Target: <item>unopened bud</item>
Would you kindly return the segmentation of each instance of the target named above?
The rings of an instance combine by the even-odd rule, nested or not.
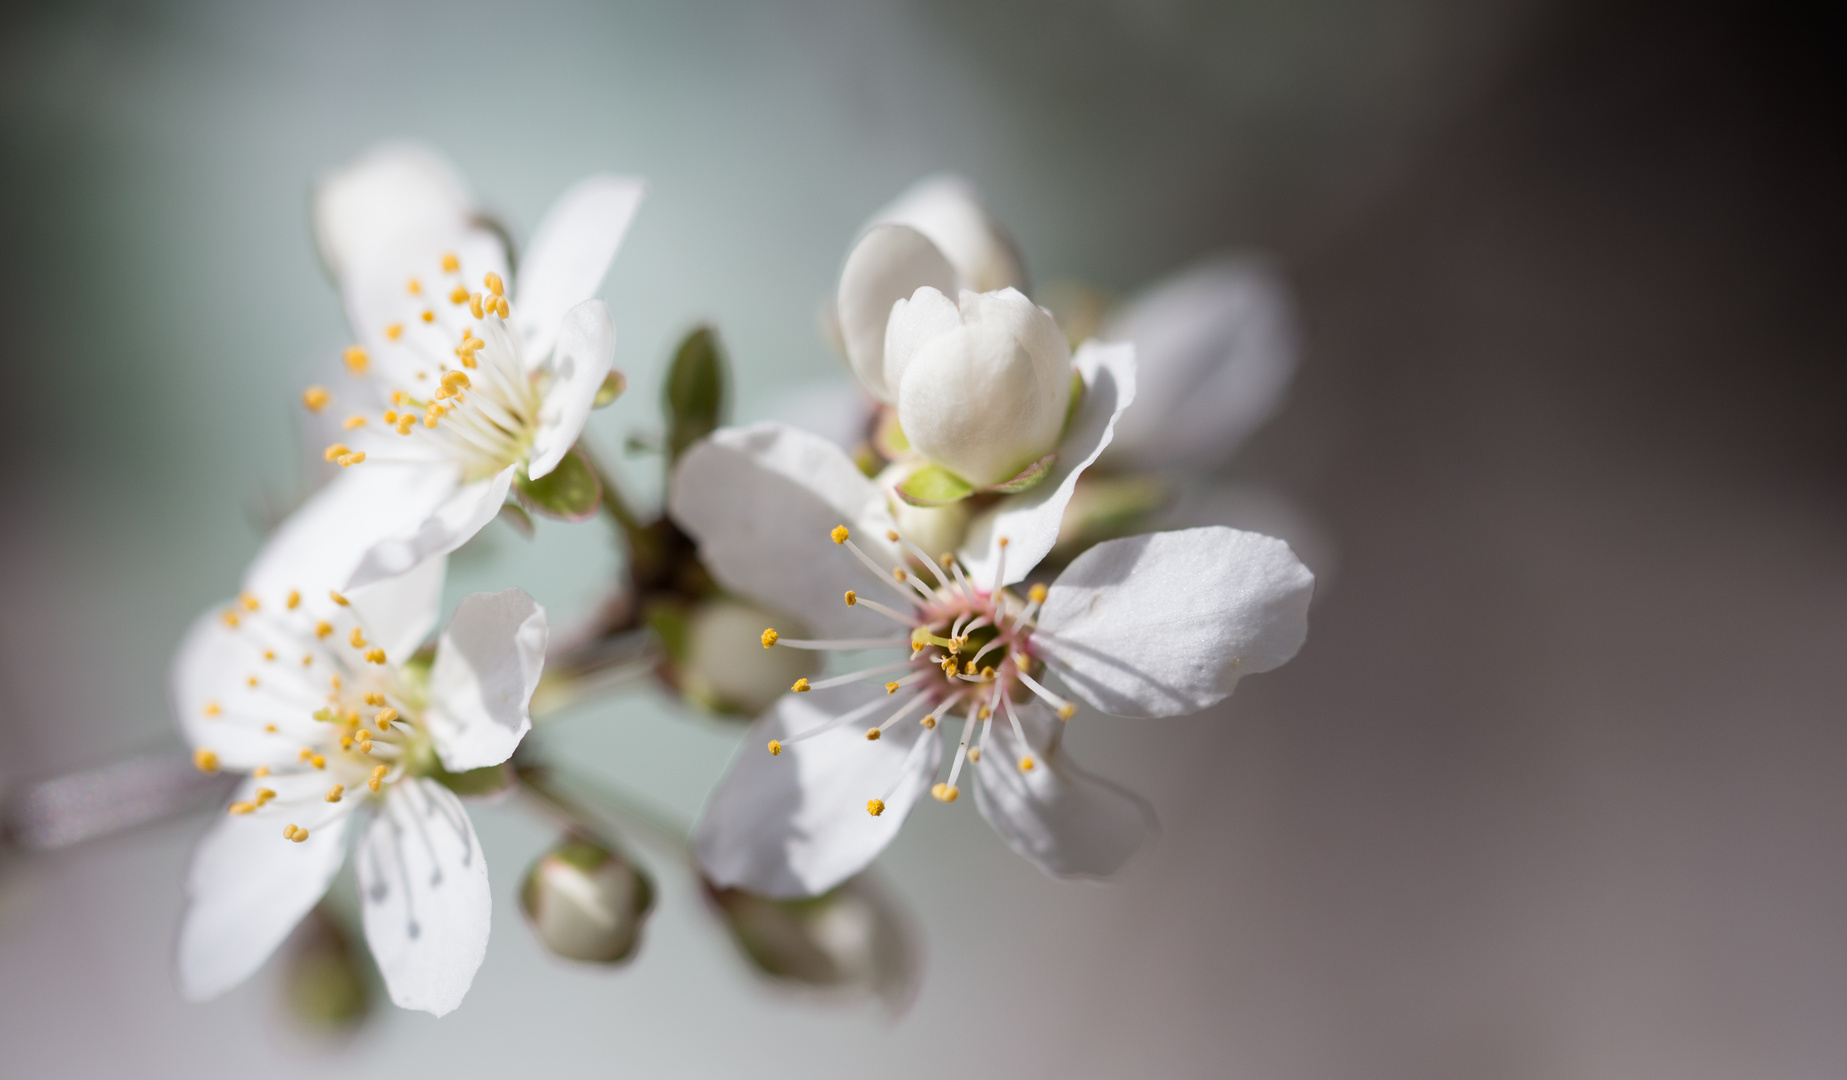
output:
[[[769,637],[762,628],[773,625],[794,638],[806,635],[787,618],[729,600],[701,603],[687,619],[685,651],[677,670],[679,690],[692,701],[717,712],[756,716],[804,678],[817,674],[818,654],[807,650],[762,647]]]
[[[322,906],[314,909],[296,932],[286,956],[284,975],[284,997],[288,1015],[299,1027],[320,1035],[341,1035],[350,1032],[364,1020],[371,1010],[373,994],[365,960],[343,924]]]
[[[629,960],[638,945],[641,927],[653,902],[653,887],[649,878],[633,863],[595,842],[581,837],[566,838],[537,860],[527,874],[520,896],[521,907],[538,939],[552,954],[571,960],[598,963],[617,963]]]
[[[919,975],[918,954],[903,914],[885,894],[862,874],[817,898],[781,901],[705,883],[706,896],[724,919],[747,960],[761,973],[778,981],[838,991],[847,996],[874,996],[895,1010],[903,1010],[914,993]]]

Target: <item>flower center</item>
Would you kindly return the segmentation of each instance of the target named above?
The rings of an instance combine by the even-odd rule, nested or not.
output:
[[[261,742],[274,741],[274,753],[267,755],[288,778],[288,794],[260,785],[250,800],[233,802],[228,809],[234,815],[262,814],[288,820],[283,838],[297,842],[347,809],[338,805],[364,790],[377,795],[397,779],[416,773],[427,738],[420,722],[427,695],[420,666],[390,663],[383,649],[366,638],[344,597],[330,593],[334,608],[319,618],[306,612],[299,591],[291,591],[276,605],[247,593],[219,616],[236,639],[245,671],[236,690],[201,707],[207,724],[237,732],[241,743],[254,733]],[[195,764],[204,772],[218,771],[218,754],[203,745],[195,751]],[[257,779],[272,776],[271,766],[261,765],[251,771]],[[321,774],[325,787],[305,781],[312,774]]]
[[[533,378],[526,372],[519,340],[510,324],[511,310],[500,275],[486,272],[475,292],[470,289],[458,255],[444,255],[429,279],[411,277],[405,284],[398,317],[383,326],[384,342],[376,354],[357,344],[344,351],[347,373],[373,385],[376,413],[354,412],[343,421],[352,443],[337,442],[325,448],[325,459],[347,467],[371,461],[450,462],[461,466],[466,481],[488,477],[528,457],[538,423],[540,395]],[[304,392],[303,404],[317,414],[333,401],[330,391],[314,385]]]
[[[1066,720],[1074,713],[1074,705],[1042,685],[1043,663],[1033,652],[1032,637],[1046,594],[1044,585],[1033,585],[1024,600],[1003,586],[1007,540],[1003,538],[993,586],[984,590],[972,583],[952,554],[934,559],[894,530],[886,535],[902,552],[900,565],[886,568],[852,541],[849,528],[841,524],[831,531],[830,540],[847,550],[899,600],[896,606],[846,591],[846,605],[865,608],[901,625],[908,633],[898,638],[791,640],[768,628],[761,637],[763,646],[838,651],[908,646],[909,658],[814,682],[800,678],[791,689],[800,693],[887,675],[886,696],[789,738],[788,744],[873,716],[901,691],[907,695],[897,708],[865,733],[874,742],[893,726],[923,710],[919,723],[933,732],[940,718],[960,710],[964,717],[956,755],[947,780],[933,786],[932,793],[940,802],[954,802],[960,793],[956,783],[965,762],[981,762],[996,715],[1004,715],[1021,747],[1030,747],[1016,713],[1016,704],[1038,696]],[[878,817],[892,792],[867,802],[868,813]],[[1016,764],[1024,772],[1037,766],[1029,752]],[[784,740],[769,743],[770,754],[781,755]],[[918,754],[927,740],[919,739],[910,753]]]

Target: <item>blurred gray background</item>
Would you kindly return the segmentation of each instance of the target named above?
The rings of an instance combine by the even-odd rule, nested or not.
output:
[[[919,174],[950,167],[978,181],[1041,281],[1071,277],[1121,291],[1220,247],[1268,250],[1299,290],[1309,351],[1290,404],[1235,466],[1319,516],[1338,543],[1342,568],[1299,659],[1198,718],[1078,727],[1075,753],[1156,801],[1166,830],[1120,884],[1050,882],[1004,849],[967,805],[920,812],[880,866],[927,944],[926,981],[908,1015],[783,995],[753,977],[671,862],[653,862],[664,897],[638,962],[616,973],[563,966],[532,942],[512,902],[519,874],[554,834],[513,806],[476,816],[494,871],[496,932],[468,1002],[446,1021],[389,1010],[345,1044],[305,1039],[281,1021],[274,966],[224,1001],[182,1005],[167,974],[184,864],[206,814],[0,868],[0,1071],[12,1076],[603,1075],[1248,1077],[1252,1078],[1837,1077],[1847,1074],[1847,372],[1841,21],[1784,7],[1502,0],[944,3],[76,4],[15,8],[0,35],[0,292],[5,297],[0,549],[0,780],[14,784],[177,744],[164,701],[164,665],[185,621],[233,588],[266,517],[307,490],[295,397],[346,341],[340,310],[315,261],[305,215],[312,177],[383,136],[422,136],[445,148],[521,236],[571,180],[596,169],[644,174],[653,190],[606,286],[633,391],[590,429],[609,454],[653,426],[662,358],[696,320],[716,319],[735,359],[740,417],[833,365],[815,318],[857,224]],[[737,731],[644,694],[562,719],[549,746],[685,821],[728,759]],[[451,592],[518,581],[567,620],[615,565],[600,525],[544,528],[531,545],[498,526],[457,565]],[[644,498],[659,489],[651,459],[625,470]]]

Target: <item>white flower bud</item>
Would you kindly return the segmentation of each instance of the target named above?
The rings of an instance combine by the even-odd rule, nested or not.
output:
[[[917,948],[909,933],[907,916],[862,874],[819,897],[796,900],[775,900],[705,882],[706,895],[722,916],[749,962],[761,973],[780,982],[833,991],[844,996],[873,996],[901,1012],[914,995],[920,973]]]
[[[1025,287],[1025,276],[1014,243],[989,215],[972,183],[954,174],[937,174],[920,180],[872,217],[871,225],[890,224],[906,225],[925,236],[951,264],[963,286],[979,292]]]
[[[795,636],[801,636],[792,619],[729,600],[702,604],[690,619],[686,660],[679,672],[681,690],[692,700],[715,710],[754,716],[773,704],[798,679],[817,673],[817,654],[795,649],[765,649],[759,639],[765,626],[780,626]]]
[[[902,430],[913,450],[979,488],[1005,482],[1055,449],[1064,426],[1070,397],[1072,368],[1068,345],[1052,316],[1013,288],[990,293],[961,292],[959,305],[933,288],[925,287],[893,306],[884,347],[884,382],[892,392]]]
[[[593,842],[577,837],[562,841],[533,864],[521,889],[520,904],[539,940],[552,954],[571,960],[614,964],[632,957],[639,939],[640,928],[652,904],[653,888],[648,878],[629,861]]]

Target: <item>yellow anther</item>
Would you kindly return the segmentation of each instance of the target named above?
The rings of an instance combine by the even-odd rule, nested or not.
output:
[[[458,271],[460,267],[460,261],[458,256],[454,253],[446,253],[442,256],[441,265],[444,272],[454,273]]]
[[[1035,583],[1029,589],[1029,598],[1034,603],[1043,603],[1048,593],[1047,586],[1041,583]]]
[[[895,693],[900,686],[900,683],[895,681],[884,684],[888,695]]]
[[[258,767],[253,770],[251,776],[259,778],[269,776],[270,770],[268,766],[264,765]]]
[[[381,414],[381,420],[388,425],[395,424],[398,418],[398,413],[394,410],[387,409]]]
[[[411,430],[415,425],[416,419],[414,415],[406,413],[399,416],[396,428],[397,432],[401,435],[406,435],[410,434]]]
[[[404,326],[400,321],[386,325],[385,332],[388,338],[393,341],[399,340],[403,334]]]
[[[276,652],[272,649],[266,649],[264,652],[264,659],[267,661],[274,661],[276,657]]]
[[[907,580],[909,575],[905,569],[901,567],[895,567],[892,572],[894,579],[901,582]]]
[[[1009,544],[1009,538],[1002,536],[998,541],[998,546],[1005,549]]]
[[[360,628],[354,627],[349,636],[349,641],[353,648],[364,648],[367,643]]]
[[[895,530],[887,530],[885,534],[888,540],[894,543],[899,542],[901,538],[899,533]]]
[[[296,609],[299,605],[301,601],[301,593],[297,590],[291,590],[288,594],[285,602],[287,609],[292,610]]]
[[[419,316],[421,320],[427,324],[434,322],[436,317],[433,309],[425,309]]]
[[[936,725],[936,717],[933,715],[926,715],[921,721],[922,726],[927,730],[933,730]]]
[[[345,607],[349,605],[349,601],[341,594],[337,591],[330,591],[329,595],[333,602],[340,606]]]
[[[867,730],[865,738],[869,741],[876,741],[880,738],[882,734],[878,728],[874,727]]]
[[[975,660],[971,659],[966,662],[966,666],[962,674],[973,676],[977,672]]]
[[[309,757],[309,763],[317,770],[325,770],[325,758],[321,755],[317,753]]]
[[[422,292],[422,285],[418,278],[412,277],[407,282],[406,288],[409,295],[420,295]]]
[[[239,601],[245,609],[254,612],[260,608],[260,602],[256,596],[248,592],[240,593]]]
[[[228,813],[235,815],[242,815],[254,812],[258,807],[255,803],[243,801],[231,803],[228,809]]]
[[[406,393],[400,389],[398,390],[393,390],[389,399],[393,405],[404,405],[408,399]]]
[[[367,787],[374,793],[379,793],[382,789],[382,778],[375,776],[367,781]]]
[[[946,783],[938,783],[932,787],[931,793],[939,802],[948,803],[955,802],[959,795],[959,789]]]
[[[760,636],[760,640],[763,647],[767,649],[775,645],[780,636],[775,629],[771,628],[764,630]]]
[[[356,451],[341,457],[337,462],[343,467],[349,467],[363,462],[366,458],[366,453],[362,451]]]
[[[304,842],[309,836],[309,829],[290,826],[295,830],[292,835],[288,835],[288,839],[298,843]]]
[[[798,693],[807,692],[811,689],[807,678],[798,678],[791,687],[791,692]]]
[[[215,717],[221,715],[222,709],[218,702],[210,701],[204,707],[203,712],[206,717]]]
[[[468,303],[471,314],[476,318],[485,318],[485,313],[483,307],[481,294],[477,293],[469,295]]]
[[[510,313],[510,308],[508,300],[503,297],[495,299],[495,312],[500,318],[505,319],[509,317]]]
[[[302,658],[302,662],[301,666],[305,667],[312,666],[313,658],[311,654],[304,654]]]
[[[958,665],[956,658],[953,656],[949,656],[942,659],[941,666],[946,675],[953,676],[957,673]]]
[[[448,388],[439,386],[432,394],[433,400],[440,401],[448,399],[452,393]]]
[[[318,638],[324,639],[332,634],[333,628],[331,624],[325,621],[321,621],[316,623],[315,633]]]
[[[340,784],[334,784],[329,790],[324,797],[325,801],[329,803],[337,803],[342,800],[344,793],[344,786]]]
[[[335,443],[330,445],[325,449],[323,454],[324,460],[331,462],[335,461],[351,452],[349,447],[343,444]]]
[[[221,614],[221,619],[227,627],[235,629],[240,625],[241,621],[240,617],[236,611],[228,609]]]
[[[437,427],[441,412],[440,408],[433,405],[425,412],[422,423],[427,428],[433,429]]]
[[[353,737],[349,736],[343,736],[340,743],[341,749],[346,750],[351,749],[354,743]]]
[[[364,703],[370,705],[381,705],[385,704],[385,699],[382,694],[375,692],[367,692],[363,696]]]
[[[855,590],[847,590],[844,595],[845,604],[850,607],[856,605],[857,601],[857,595]]]
[[[382,665],[386,663],[387,659],[385,651],[381,648],[372,648],[365,652],[364,659],[368,662],[375,664]]]
[[[255,792],[256,803],[260,806],[276,798],[277,794],[274,790],[264,787],[260,787]],[[263,776],[267,775],[267,767],[262,767],[254,775]]]
[[[258,677],[254,675],[247,676],[246,682],[248,687],[254,689],[259,685]]]
[[[304,763],[308,762],[314,755],[315,750],[311,747],[304,747],[299,751],[298,760]]]
[[[937,561],[943,569],[949,569],[956,560],[955,555],[951,552],[944,552],[939,554]]]
[[[194,751],[193,760],[196,768],[201,772],[210,774],[218,771],[220,764],[218,755],[212,750],[205,748],[199,748]]]
[[[367,417],[356,414],[348,417],[343,423],[344,430],[354,430],[364,426],[367,422]]]
[[[772,756],[778,756],[782,753],[783,746],[780,740],[771,740],[767,745],[768,750]]]
[[[343,358],[344,364],[352,375],[364,375],[369,367],[369,355],[363,347],[355,345],[349,347],[344,351]]]
[[[305,389],[302,395],[302,403],[311,413],[317,413],[328,404],[331,395],[324,387],[317,385],[311,385]]]
[[[471,386],[471,382],[465,371],[453,370],[446,373],[442,378],[442,385],[452,393]]]
[[[867,806],[868,813],[872,816],[876,817],[882,815],[885,805],[883,801],[875,798],[868,801]]]
[[[449,293],[449,298],[453,304],[460,305],[468,302],[470,294],[466,288],[458,285]]]
[[[830,532],[830,537],[836,545],[844,544],[850,536],[850,530],[843,524],[835,526]]]
[[[971,747],[968,753],[968,760],[972,763],[978,763],[981,758],[981,751],[980,747]]]
[[[984,665],[979,672],[979,676],[983,679],[988,680],[992,680],[995,675],[995,669],[990,665]]]
[[[1030,772],[1036,767],[1036,763],[1033,757],[1029,756],[1024,756],[1020,759],[1018,767],[1021,772]]]
[[[1058,707],[1056,711],[1059,719],[1068,721],[1075,714],[1076,708],[1074,704],[1067,702]]]
[[[985,721],[991,717],[991,709],[986,705],[979,707],[977,714],[977,719]]]
[[[483,281],[485,286],[496,298],[504,295],[504,285],[500,275],[491,271],[485,274]]]

